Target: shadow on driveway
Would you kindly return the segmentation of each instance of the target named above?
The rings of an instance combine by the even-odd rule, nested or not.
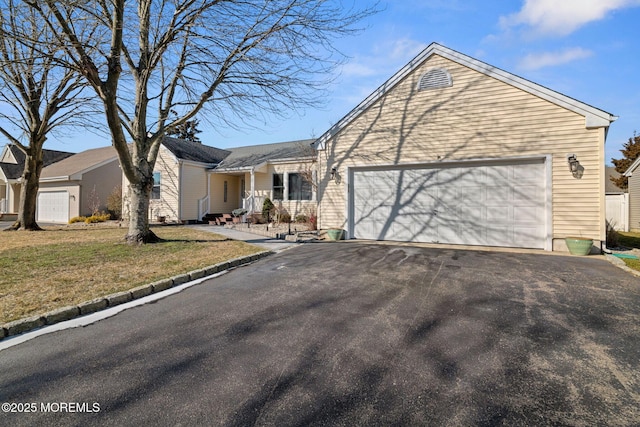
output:
[[[271,257],[158,302],[130,310],[90,326],[43,336],[0,353],[0,388],[3,402],[66,401],[100,402],[100,413],[64,414],[0,414],[0,423],[23,424],[203,424],[232,426],[263,425],[635,425],[640,417],[640,280],[597,258],[470,251],[344,242],[332,244],[308,244]]]

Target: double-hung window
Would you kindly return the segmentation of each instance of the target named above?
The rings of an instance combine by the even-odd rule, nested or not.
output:
[[[152,190],[151,195],[151,199],[160,199],[161,179],[161,173],[159,172],[154,172],[153,175],[153,181],[154,181]]]
[[[288,178],[288,200],[312,200],[312,188],[311,184],[302,174],[296,173],[289,173]]]
[[[273,200],[284,200],[284,174],[273,174],[273,180],[272,184],[273,194]]]

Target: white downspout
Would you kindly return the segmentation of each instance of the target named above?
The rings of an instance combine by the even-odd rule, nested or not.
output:
[[[182,222],[182,207],[183,199],[182,195],[183,191],[183,164],[182,160],[178,160],[179,168],[179,181],[178,185],[180,190],[178,192],[178,223]]]

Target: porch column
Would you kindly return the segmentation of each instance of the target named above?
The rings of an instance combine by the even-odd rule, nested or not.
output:
[[[255,168],[252,167],[250,171],[250,194],[251,194],[250,198],[251,202],[250,201],[251,210],[250,208],[251,213],[255,213]]]
[[[289,200],[289,172],[284,172],[283,177],[283,198],[284,202]]]
[[[312,191],[312,201],[317,201],[317,171],[314,169],[312,172],[312,185],[311,183]]]
[[[5,185],[5,198],[4,209],[4,213],[9,213],[9,203],[10,189],[10,185],[8,181],[7,181]]]

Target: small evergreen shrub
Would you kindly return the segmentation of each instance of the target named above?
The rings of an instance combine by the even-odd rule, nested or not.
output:
[[[295,222],[298,223],[304,223],[308,222],[308,218],[307,216],[303,214],[300,214],[295,217]]]
[[[275,207],[273,203],[270,199],[270,198],[266,197],[263,203],[262,212],[263,221],[270,222],[270,220],[271,214]]]

